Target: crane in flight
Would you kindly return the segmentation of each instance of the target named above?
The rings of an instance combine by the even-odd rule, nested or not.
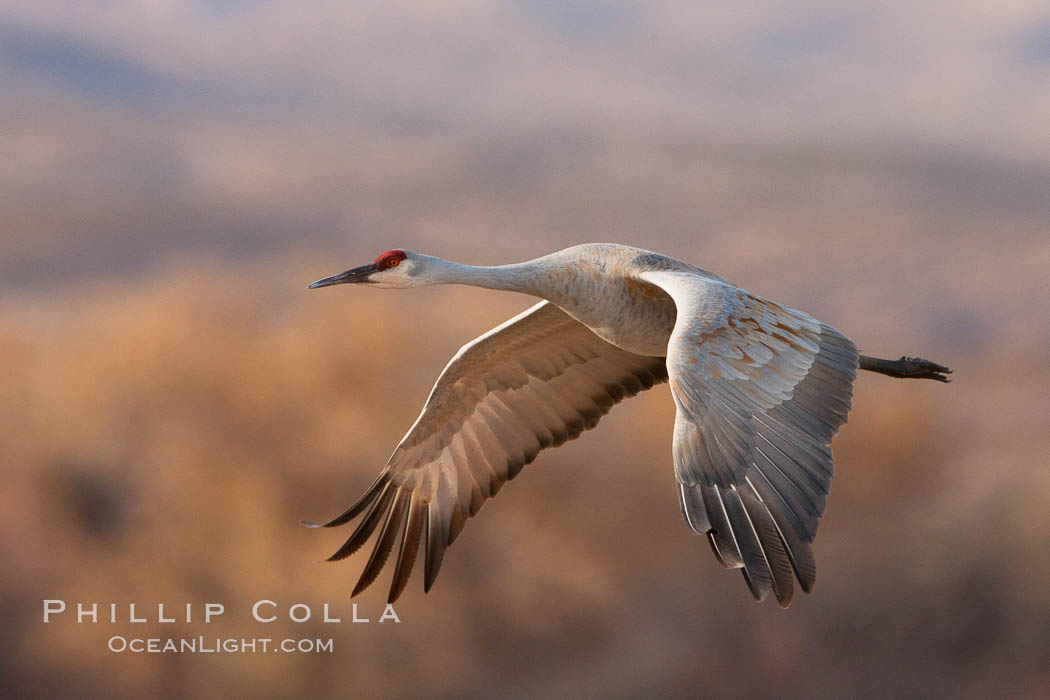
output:
[[[422,410],[371,487],[347,510],[322,526],[336,527],[361,519],[349,537],[328,561],[342,560],[355,552],[379,529],[375,543],[352,596],[372,585],[397,544],[389,603],[404,591],[422,542],[424,551],[424,591],[431,589],[445,553],[470,518],[544,448],[558,446],[593,427],[618,402],[667,380],[676,408],[672,454],[678,501],[689,529],[706,537],[721,566],[740,569],[753,596],[760,601],[772,593],[784,608],[792,601],[795,579],[807,594],[816,579],[812,546],[833,475],[831,440],[847,417],[857,368],[903,378],[949,381],[950,368],[919,358],[888,360],[863,356],[847,336],[810,316],[748,292],[707,271],[665,255],[617,244],[582,244],[524,263],[489,267],[464,265],[404,250],[385,251],[371,263],[312,283],[311,288],[353,283],[380,288],[406,288],[440,284],[458,284],[524,293],[544,300],[463,346],[442,371]]]

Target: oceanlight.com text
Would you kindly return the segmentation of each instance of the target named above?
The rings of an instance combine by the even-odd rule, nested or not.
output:
[[[277,640],[270,638],[246,638],[188,637],[148,638],[115,635],[109,638],[107,647],[110,652],[138,654],[147,653],[334,653],[334,639],[288,638]]]

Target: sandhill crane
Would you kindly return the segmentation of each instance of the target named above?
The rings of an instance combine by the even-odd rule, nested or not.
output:
[[[795,577],[807,593],[816,579],[812,546],[834,469],[829,442],[847,418],[857,368],[900,377],[948,381],[949,368],[916,357],[892,361],[860,356],[851,339],[808,315],[750,293],[705,270],[661,254],[617,244],[583,244],[524,263],[490,267],[467,266],[404,250],[385,251],[371,263],[312,283],[310,289],[348,283],[391,289],[455,283],[542,297],[541,302],[463,346],[442,371],[422,411],[365,495],[324,527],[341,526],[361,516],[360,524],[328,561],[341,560],[358,550],[378,527],[377,540],[352,595],[372,585],[401,534],[388,601],[403,593],[422,540],[424,547],[424,591],[430,591],[447,549],[476,512],[544,448],[557,446],[593,427],[617,402],[668,380],[676,409],[672,455],[680,509],[690,530],[705,537],[722,566],[741,569],[752,595],[760,601],[772,592],[784,608],[792,601]]]

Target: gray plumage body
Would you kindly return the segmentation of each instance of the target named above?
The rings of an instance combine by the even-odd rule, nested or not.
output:
[[[642,355],[665,356],[676,317],[675,304],[669,295],[659,288],[641,283],[637,275],[650,267],[654,257],[671,263],[674,259],[627,246],[607,244],[583,244],[540,258],[531,266],[544,271],[533,278],[537,285],[533,294],[549,300],[604,340],[625,350]]]

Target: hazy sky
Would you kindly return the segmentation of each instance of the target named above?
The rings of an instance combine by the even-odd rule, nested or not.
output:
[[[479,260],[537,255],[561,241],[616,240],[692,254],[695,239],[754,229],[768,238],[890,211],[913,217],[897,231],[939,236],[978,216],[1003,224],[1003,235],[1030,239],[1050,217],[1050,7],[1041,2],[842,3],[606,3],[578,0],[423,2],[280,2],[156,0],[149,2],[0,2],[0,272],[9,284],[35,285],[46,272],[64,278],[119,274],[175,255],[233,258],[345,249],[349,258],[403,244],[455,255],[478,252],[477,241],[500,242]]]

